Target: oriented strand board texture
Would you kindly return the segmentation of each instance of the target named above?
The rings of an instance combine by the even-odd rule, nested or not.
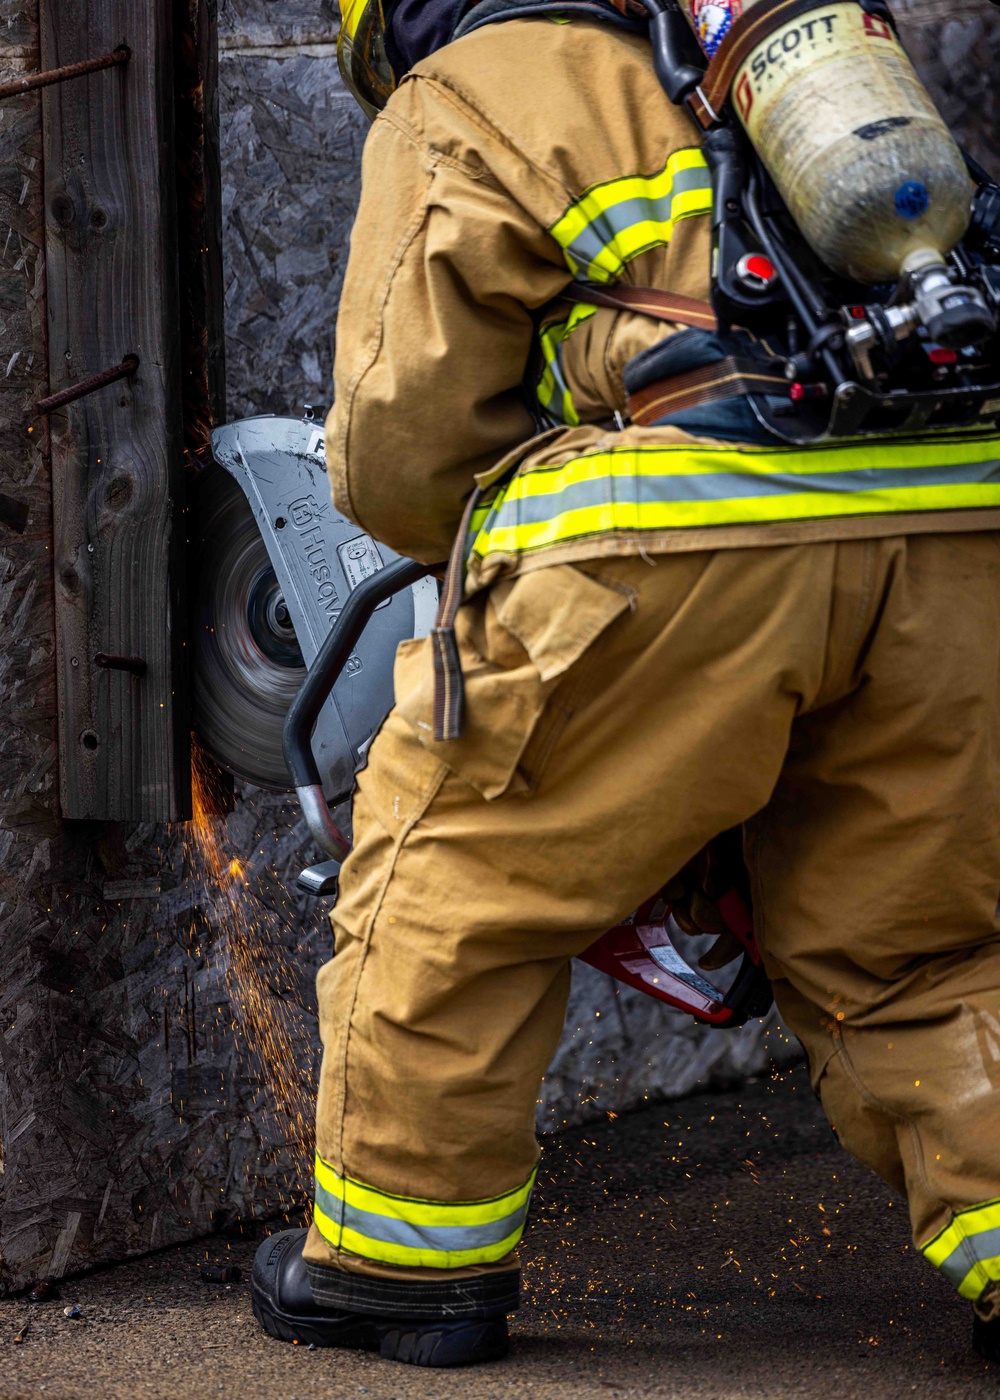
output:
[[[288,893],[296,868],[314,857],[292,803],[252,791],[239,793],[233,814],[200,830],[60,824],[56,815],[49,480],[44,455],[26,431],[25,409],[45,386],[38,99],[27,97],[0,108],[0,776],[0,1288],[135,1253],[280,1209],[307,1177],[310,1108],[317,1055],[312,976],[330,947],[321,905]],[[364,123],[340,88],[330,46],[336,33],[333,6],[314,0],[224,0],[221,72],[226,198],[226,284],[230,411],[235,415],[327,401],[338,288],[354,202]],[[748,1028],[732,1037],[705,1032],[580,968],[564,1036],[546,1084],[538,1119],[545,1130],[602,1111],[756,1072],[792,1050],[778,1029]],[[972,140],[988,141],[996,126],[992,74],[1000,60],[996,18],[983,4],[909,5],[909,25]],[[0,0],[1,78],[38,68],[35,0]],[[936,26],[940,22],[960,66],[948,72]]]
[[[321,0],[265,3],[260,0],[224,0],[221,11],[220,100],[223,146],[223,189],[228,403],[231,418],[259,412],[300,412],[304,404],[327,405],[330,399],[336,311],[359,184],[360,153],[368,124],[340,81],[335,55],[336,6]]]

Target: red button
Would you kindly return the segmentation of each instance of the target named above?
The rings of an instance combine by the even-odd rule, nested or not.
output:
[[[776,274],[774,266],[766,256],[759,254],[750,254],[744,261],[744,271],[766,282],[773,280]]]
[[[746,289],[757,293],[766,291],[777,278],[776,270],[771,260],[762,254],[744,254],[738,262],[735,269],[736,277]]]
[[[953,349],[941,346],[935,346],[928,350],[928,357],[933,364],[942,365],[953,364],[957,362],[958,357],[957,352]]]

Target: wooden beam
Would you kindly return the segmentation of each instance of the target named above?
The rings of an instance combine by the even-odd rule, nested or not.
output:
[[[190,765],[184,658],[183,561],[183,463],[174,127],[174,0],[41,0],[42,64],[47,69],[88,59],[127,44],[132,54],[127,64],[44,89],[43,108],[50,394],[63,390],[135,354],[141,363],[134,374],[49,415],[53,476],[55,602],[62,814],[68,818],[171,821],[190,813]],[[95,664],[96,655],[142,659],[143,673]]]

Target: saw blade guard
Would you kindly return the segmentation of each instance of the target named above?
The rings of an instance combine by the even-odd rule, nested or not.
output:
[[[356,587],[398,558],[334,509],[326,473],[322,425],[313,420],[265,416],[235,422],[213,432],[214,468],[201,484],[199,573],[194,660],[194,725],[204,747],[221,766],[250,783],[278,792],[294,787],[282,751],[282,731],[288,711],[322,645]],[[318,717],[311,742],[326,799],[335,804],[349,795],[356,771],[393,702],[393,666],[398,642],[428,632],[438,604],[436,582],[425,577],[383,602],[351,652]]]

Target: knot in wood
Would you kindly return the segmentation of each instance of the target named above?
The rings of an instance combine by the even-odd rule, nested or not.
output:
[[[76,212],[74,202],[71,196],[65,191],[57,194],[53,197],[50,207],[52,217],[57,226],[64,229],[70,228],[75,222]]]
[[[111,480],[108,485],[105,498],[107,507],[113,511],[120,512],[126,510],[133,500],[135,493],[135,479],[127,473],[118,472]]]

